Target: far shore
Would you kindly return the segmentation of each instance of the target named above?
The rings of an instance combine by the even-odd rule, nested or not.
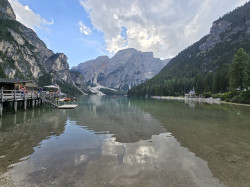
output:
[[[152,96],[149,98],[157,99],[161,99],[174,100],[185,100],[185,97],[181,97],[169,96]]]
[[[250,107],[250,104],[246,104],[236,103],[227,102],[212,98],[188,98],[177,96],[179,97],[171,96],[152,96],[149,98],[158,99],[175,100],[189,101],[194,102],[201,102],[211,104],[227,104],[234,105],[245,106]]]

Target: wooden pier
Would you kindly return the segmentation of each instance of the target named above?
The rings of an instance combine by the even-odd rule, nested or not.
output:
[[[3,109],[4,103],[8,102],[9,103],[13,102],[13,112],[17,114],[17,110],[18,102],[22,102],[23,109],[24,111],[28,109],[27,108],[28,105],[32,107],[33,109],[35,106],[39,106],[44,103],[45,103],[55,106],[53,107],[57,107],[57,105],[55,101],[56,98],[59,98],[59,95],[56,93],[41,92],[33,91],[28,91],[24,92],[17,90],[5,90],[2,88],[1,87],[0,100],[0,117],[1,117],[3,113]]]

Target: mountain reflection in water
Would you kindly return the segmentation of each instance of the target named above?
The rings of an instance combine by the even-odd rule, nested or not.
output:
[[[203,112],[208,111],[210,106],[197,106],[191,108],[183,103],[162,101],[130,99],[123,97],[115,98],[95,96],[87,96],[77,100],[78,108],[74,110],[52,110],[50,107],[26,111],[26,120],[23,120],[23,113],[17,114],[16,119],[16,124],[6,125],[8,120],[13,120],[11,114],[3,119],[0,133],[5,136],[0,142],[5,148],[0,151],[0,159],[1,163],[0,167],[3,174],[0,180],[0,185],[31,186],[178,186],[223,186],[222,182],[226,182],[230,179],[222,180],[219,175],[212,173],[209,166],[211,161],[199,155],[196,149],[190,149],[189,144],[183,144],[187,137],[194,141],[194,146],[201,148],[198,141],[191,136],[196,136],[194,128],[200,127],[201,133],[208,130],[197,125],[204,120],[199,114],[193,115],[197,107]],[[16,149],[20,153],[12,163],[8,162],[9,156],[14,154]],[[181,142],[179,144],[180,130],[181,126],[183,128]],[[220,122],[214,113],[214,120]],[[20,125],[22,131],[15,131]],[[17,149],[18,144],[22,144],[21,148]],[[16,135],[16,139],[10,138]],[[190,125],[191,120],[194,126]],[[206,142],[201,142],[206,146]],[[40,115],[37,114],[40,109]]]

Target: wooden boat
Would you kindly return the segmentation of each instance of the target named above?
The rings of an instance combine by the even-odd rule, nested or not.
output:
[[[79,105],[62,105],[60,106],[56,107],[59,109],[74,109]]]
[[[71,98],[65,98],[65,101],[71,101]]]

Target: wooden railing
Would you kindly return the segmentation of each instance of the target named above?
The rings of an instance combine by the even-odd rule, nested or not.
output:
[[[0,98],[0,102],[13,101],[27,100],[32,99],[40,99],[38,98],[52,99],[61,96],[57,93],[52,93],[44,91],[42,92],[33,91],[29,91],[11,90],[7,90],[1,89]]]

